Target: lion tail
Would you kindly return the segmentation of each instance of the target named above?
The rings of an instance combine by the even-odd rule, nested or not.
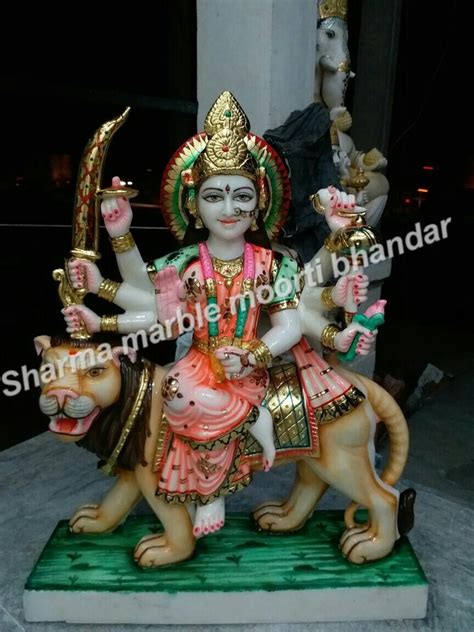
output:
[[[404,415],[397,403],[387,391],[371,380],[363,376],[358,376],[368,391],[368,399],[373,408],[377,418],[385,424],[390,440],[390,449],[388,462],[385,467],[381,475],[381,480],[388,485],[393,486],[397,483],[401,476],[407,462],[409,446],[409,435],[407,423]]]
[[[408,457],[409,443],[409,436],[407,422],[400,408],[391,395],[381,387],[365,376],[357,375],[357,379],[361,381],[368,394],[368,399],[378,419],[385,424],[390,440],[389,460],[379,478],[386,484],[393,487],[398,481],[403,472]],[[359,526],[355,521],[354,515],[358,505],[352,501],[345,510],[345,522],[348,527]]]

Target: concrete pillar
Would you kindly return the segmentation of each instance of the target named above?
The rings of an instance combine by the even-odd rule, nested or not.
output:
[[[303,108],[313,101],[316,34],[316,0],[231,0],[197,0],[197,96],[199,104],[198,119],[198,129],[202,129],[204,117],[218,94],[227,89],[234,93],[249,117],[252,131],[261,136],[265,130],[281,125],[293,110]]]
[[[399,38],[402,0],[362,0],[361,20],[352,112],[353,120],[351,134],[357,148],[367,150],[375,146],[390,159],[388,153]],[[365,270],[370,280],[368,305],[383,297],[383,283],[391,274],[391,259],[370,267]],[[360,356],[352,363],[351,368],[370,377],[373,373],[376,359],[376,349],[375,344],[368,356]]]

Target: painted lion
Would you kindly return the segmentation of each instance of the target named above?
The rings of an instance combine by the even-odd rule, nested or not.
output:
[[[37,351],[42,357],[41,374],[43,381],[40,400],[41,411],[50,417],[49,430],[62,439],[76,442],[90,450],[116,471],[117,479],[100,504],[80,506],[69,522],[72,533],[100,533],[114,530],[143,496],[164,527],[164,534],[143,536],[134,549],[134,560],[143,568],[156,567],[185,560],[193,554],[196,542],[189,507],[182,503],[171,503],[155,494],[159,472],[157,465],[158,446],[162,447],[166,421],[162,414],[162,382],[167,370],[131,353],[125,355],[122,346],[108,347],[108,353],[100,355],[98,342],[39,336],[35,341]],[[351,561],[358,564],[382,558],[390,553],[402,530],[398,493],[393,487],[399,479],[406,463],[409,442],[407,425],[401,410],[390,395],[370,379],[337,368],[367,397],[362,402],[332,423],[321,423],[318,428],[318,452],[280,450],[277,454],[276,465],[296,460],[297,477],[289,497],[283,502],[266,502],[254,511],[253,516],[258,529],[274,533],[292,532],[302,527],[330,485],[352,500],[345,513],[346,529],[340,539],[341,552]],[[390,440],[390,451],[387,465],[379,477],[374,468],[374,436],[377,422],[380,418],[384,421]],[[367,524],[356,524],[354,514],[357,506],[367,507],[369,518]],[[254,459],[254,467],[259,469],[259,459]],[[81,363],[73,363],[80,355]]]

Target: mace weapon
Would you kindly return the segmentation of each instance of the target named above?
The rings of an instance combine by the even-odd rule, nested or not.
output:
[[[72,248],[70,252],[71,258],[94,262],[100,258],[99,245],[100,206],[102,199],[109,197],[135,197],[139,192],[130,188],[116,188],[104,189],[100,186],[107,152],[112,138],[116,131],[124,124],[130,110],[128,106],[122,114],[100,126],[88,142],[82,154],[76,186],[72,228]],[[57,269],[53,271],[53,279],[59,282],[58,293],[64,307],[83,303],[87,290],[74,288],[68,273],[68,259],[66,259],[64,269]],[[77,331],[71,334],[71,338],[86,340],[92,337],[83,323]]]

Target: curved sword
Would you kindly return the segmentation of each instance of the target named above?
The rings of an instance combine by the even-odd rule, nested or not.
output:
[[[123,125],[129,114],[130,109],[128,106],[122,114],[99,127],[88,142],[82,154],[76,186],[73,220],[71,258],[95,261],[101,257],[98,249],[100,208],[101,198],[109,192],[100,188],[106,155],[112,138],[116,131]],[[64,307],[83,303],[86,291],[74,289],[67,271],[67,258],[64,269],[57,269],[53,271],[53,279],[59,282],[58,292]],[[77,339],[89,339],[91,335],[83,324],[78,332],[73,333],[71,337]],[[128,189],[130,197],[137,192]]]

